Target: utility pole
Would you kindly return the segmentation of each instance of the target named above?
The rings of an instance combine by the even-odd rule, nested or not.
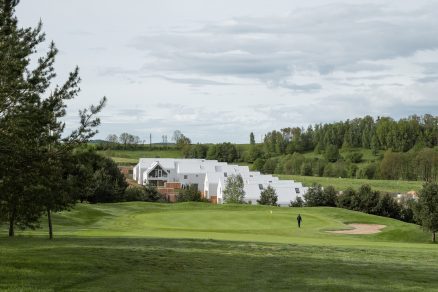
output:
[[[150,149],[152,149],[152,135],[150,132]]]

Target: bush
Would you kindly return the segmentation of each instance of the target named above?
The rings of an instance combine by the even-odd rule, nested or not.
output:
[[[363,157],[363,153],[359,152],[350,152],[345,155],[346,160],[347,160],[353,163],[358,163],[362,162]]]
[[[261,192],[260,200],[257,200],[258,203],[262,205],[266,205],[277,206],[277,203],[278,197],[276,193],[275,189],[270,186],[269,186]]]
[[[252,169],[257,171],[261,171],[262,172],[266,161],[264,159],[260,158],[259,158],[254,161]]]
[[[312,176],[313,174],[312,164],[309,162],[304,162],[306,163],[302,164],[301,168],[301,172],[300,174],[304,176]]]
[[[265,163],[263,167],[263,173],[270,174],[274,174],[277,167],[278,160],[274,158],[269,158]]]
[[[128,186],[124,193],[125,202],[126,201],[144,201],[145,199],[145,192],[144,188],[138,186],[134,186],[130,185],[131,186]]]
[[[200,192],[198,191],[198,187],[195,185],[190,185],[190,186],[186,188],[181,190],[179,194],[177,196],[177,202],[198,202],[202,201]]]
[[[165,201],[164,197],[160,194],[155,186],[149,184],[144,186],[144,193],[145,193],[144,197],[144,201],[149,202],[165,202]]]
[[[292,207],[302,207],[304,206],[304,202],[302,198],[301,197],[297,197],[295,201],[291,201],[289,206]]]

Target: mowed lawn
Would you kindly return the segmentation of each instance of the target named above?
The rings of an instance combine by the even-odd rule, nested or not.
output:
[[[395,193],[403,193],[411,191],[419,191],[422,187],[423,182],[419,181],[386,180],[379,180],[357,179],[342,178],[322,177],[303,176],[297,175],[275,175],[281,179],[288,180],[294,180],[298,182],[302,182],[306,186],[310,186],[315,183],[320,184],[324,187],[331,185],[337,189],[343,191],[350,187],[356,189],[365,184],[370,185],[374,189],[382,192]]]
[[[56,240],[52,241],[45,239],[46,228],[32,232],[21,232],[17,238],[7,239],[5,226],[1,226],[0,251],[0,290],[41,291],[74,290],[107,291],[162,291],[265,291],[269,290],[320,291],[430,291],[438,288],[437,267],[438,245],[429,243],[429,234],[425,233],[417,226],[390,219],[334,208],[284,208],[253,206],[217,206],[203,203],[163,204],[139,203],[121,203],[96,205],[80,204],[72,211],[54,215]],[[346,235],[332,234],[325,231],[349,228],[345,223],[376,223],[388,226],[381,233],[372,235]],[[299,212],[304,219],[302,229],[297,228],[295,219]]]

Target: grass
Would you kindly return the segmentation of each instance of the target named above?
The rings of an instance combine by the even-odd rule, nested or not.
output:
[[[168,204],[134,203],[79,205],[71,212],[64,212],[54,216],[56,240],[50,241],[44,238],[47,229],[23,232],[16,238],[0,237],[0,290],[30,291],[77,290],[106,291],[132,290],[165,291],[265,291],[269,290],[320,291],[431,291],[437,289],[438,280],[436,276],[438,247],[427,242],[430,237],[417,226],[390,219],[334,208],[283,208],[256,206],[218,206],[200,203]],[[382,233],[371,235],[343,235],[327,233],[326,230],[346,229],[345,223],[381,223],[387,226]],[[299,212],[303,218],[303,229],[296,228],[295,218]],[[0,227],[0,234],[6,235],[5,227]]]
[[[183,158],[181,151],[175,148],[169,148],[171,149],[155,150],[149,150],[151,151],[145,150],[112,150],[98,151],[98,153],[106,157],[112,158],[117,164],[124,165],[133,165],[137,164],[140,158]]]
[[[306,186],[310,186],[314,183],[320,184],[323,186],[327,186],[332,185],[338,190],[344,190],[350,187],[357,189],[361,186],[365,184],[370,185],[374,189],[382,192],[395,193],[403,193],[414,190],[415,191],[419,191],[422,187],[423,182],[419,181],[412,181],[390,180],[379,180],[357,179],[342,178],[322,177],[303,176],[295,175],[275,175],[282,179],[291,179],[296,181],[301,182]]]

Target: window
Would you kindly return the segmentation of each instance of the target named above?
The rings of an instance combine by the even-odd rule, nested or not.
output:
[[[263,184],[259,184],[259,189],[262,190],[264,189]]]
[[[224,175],[224,177],[228,177],[227,172],[225,172]]]
[[[295,188],[295,191],[298,195],[300,193],[300,189],[299,188]]]
[[[184,179],[188,179],[188,175],[184,175]]]

